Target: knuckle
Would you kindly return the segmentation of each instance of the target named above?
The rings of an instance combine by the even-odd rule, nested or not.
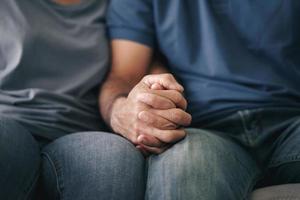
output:
[[[151,78],[153,76],[151,75],[145,75],[142,80],[147,80]]]
[[[164,78],[168,80],[172,80],[173,81],[174,80],[174,76],[172,74],[168,73],[166,73],[165,75],[164,73]]]
[[[178,126],[176,124],[169,122],[165,124],[162,126],[164,129],[176,129]]]
[[[166,73],[166,75],[165,73],[166,77],[170,78],[174,78],[174,76],[170,73]]]
[[[171,134],[170,133],[170,132],[166,133],[161,137],[163,138],[161,138],[163,142],[168,143],[174,142],[173,141],[173,139]]]
[[[173,95],[172,93],[174,101],[177,103],[181,102],[183,99],[183,97],[181,93],[177,91],[173,91]]]
[[[173,120],[176,121],[181,121],[183,118],[182,113],[179,109],[175,109],[173,113]]]

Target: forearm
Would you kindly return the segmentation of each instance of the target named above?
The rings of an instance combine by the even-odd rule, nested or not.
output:
[[[106,124],[110,126],[111,110],[112,112],[113,105],[117,99],[122,97],[126,97],[134,86],[133,84],[123,79],[112,74],[110,74],[107,79],[102,86],[100,90],[99,102],[99,106],[101,114]]]
[[[134,42],[123,40],[113,40],[111,44],[112,50],[112,63],[111,70],[106,81],[103,84],[100,91],[99,100],[99,106],[101,114],[106,123],[110,126],[111,122],[112,109],[116,100],[123,96],[125,97],[129,94],[132,89],[144,76],[147,72],[152,58],[152,49],[148,47]]]

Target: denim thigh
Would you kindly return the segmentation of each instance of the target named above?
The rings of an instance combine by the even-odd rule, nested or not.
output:
[[[178,200],[182,199],[197,200],[221,200],[225,199],[232,200],[238,200],[247,199],[249,194],[252,190],[255,183],[259,176],[260,171],[252,157],[233,139],[226,134],[214,131],[209,131],[198,129],[187,129],[187,135],[185,139],[176,144],[164,153],[160,155],[150,157],[148,161],[148,177],[146,191],[146,199],[153,200]]]
[[[7,200],[21,200],[34,199],[36,184],[39,175],[40,163],[40,155],[39,148],[38,144],[28,130],[16,121],[2,117],[0,117],[0,189],[0,199]]]
[[[42,153],[43,157],[43,163],[42,182],[45,196],[44,199],[84,200],[94,200],[103,199],[107,200],[128,199],[132,200],[139,199],[143,199],[144,193],[145,178],[144,173],[144,157],[130,142],[123,138],[114,134],[101,132],[87,132],[72,134],[58,139],[44,148]]]
[[[266,174],[262,182],[263,182],[264,186],[271,185],[283,184],[294,183],[300,183],[300,117],[294,117],[289,120],[289,125],[281,132],[279,132],[279,135],[273,143],[272,152],[269,164],[267,169]]]

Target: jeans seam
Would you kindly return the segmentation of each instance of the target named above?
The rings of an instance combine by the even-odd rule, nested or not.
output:
[[[43,152],[42,155],[45,156],[45,157],[49,162],[51,166],[53,171],[54,171],[56,178],[55,176],[56,180],[56,188],[58,192],[59,196],[59,199],[63,200],[62,191],[62,186],[60,185],[63,185],[62,180],[60,182],[58,173],[57,168],[54,162],[51,158],[49,154],[45,152]]]
[[[37,182],[39,178],[39,176],[40,170],[37,170],[37,171],[34,176],[34,177],[30,183],[28,189],[27,188],[25,192],[24,190],[25,194],[25,198],[23,199],[29,199],[29,196],[30,194],[33,190],[35,186],[35,185]]]

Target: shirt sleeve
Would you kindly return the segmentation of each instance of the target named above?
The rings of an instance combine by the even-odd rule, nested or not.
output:
[[[154,49],[155,43],[155,35],[153,15],[153,9],[152,0],[111,0],[107,13],[107,20],[108,32],[110,39],[124,39],[129,40],[143,44],[148,46]]]

